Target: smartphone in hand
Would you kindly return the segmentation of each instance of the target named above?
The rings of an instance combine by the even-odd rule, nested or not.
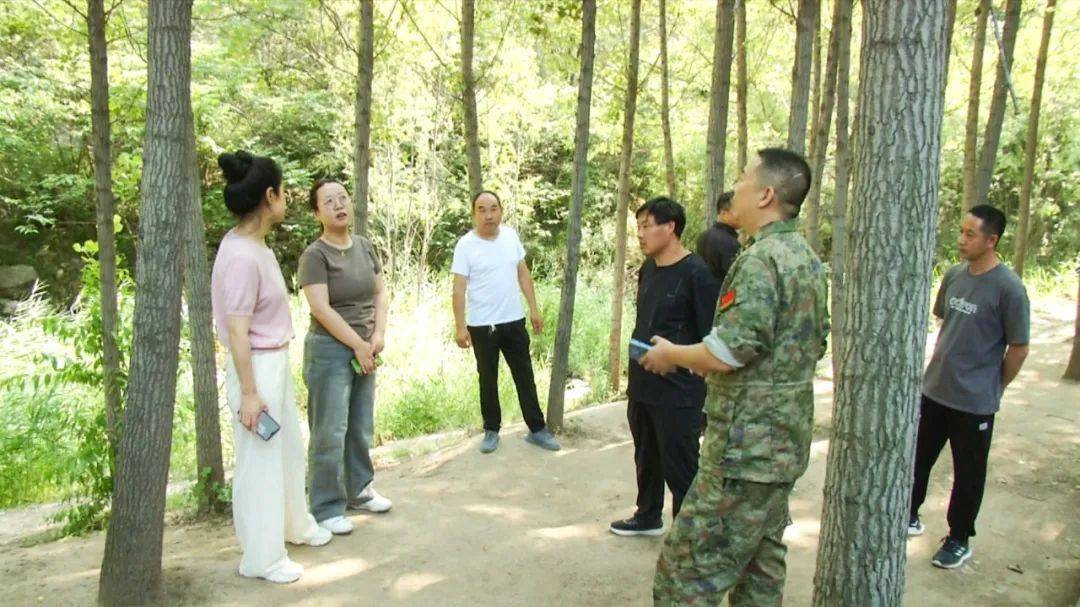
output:
[[[629,355],[632,360],[639,361],[648,351],[652,349],[652,345],[633,338],[629,339]]]
[[[352,368],[356,374],[362,375],[366,375],[362,367],[356,359],[355,356],[351,361]],[[382,360],[380,355],[376,355],[374,359],[376,367],[380,366],[382,364]]]
[[[256,434],[265,441],[269,441],[280,429],[280,425],[272,418],[266,410],[260,412],[256,422],[255,429]]]

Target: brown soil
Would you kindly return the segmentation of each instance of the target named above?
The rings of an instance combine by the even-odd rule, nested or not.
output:
[[[240,578],[236,573],[239,554],[229,521],[169,525],[165,533],[164,568],[170,604],[275,605],[648,605],[659,538],[619,538],[607,532],[607,522],[630,514],[635,492],[631,441],[621,403],[590,408],[572,416],[561,453],[546,453],[523,442],[521,426],[506,429],[499,450],[490,456],[478,454],[476,436],[380,471],[379,490],[396,501],[388,515],[355,515],[356,531],[322,548],[291,547],[290,556],[307,567],[305,577],[294,585],[280,586]],[[938,463],[923,514],[928,533],[909,542],[906,604],[919,606],[948,604],[1074,606],[1080,593],[1080,386],[1059,381],[1069,353],[1074,302],[1041,302],[1034,314],[1032,352],[1019,379],[1008,391],[995,430],[988,482],[972,559],[961,571],[940,571],[928,563],[940,537],[946,534],[945,511],[952,469],[947,450]],[[103,533],[25,547],[20,537],[39,529],[25,511],[0,514],[0,569],[7,581],[5,604],[94,604],[104,541]],[[824,438],[815,442],[810,469],[796,486],[786,540],[789,546],[786,605],[810,604],[831,409],[831,385],[825,377],[818,384],[817,420]]]

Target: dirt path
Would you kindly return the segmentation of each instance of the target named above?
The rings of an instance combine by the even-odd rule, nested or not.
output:
[[[394,512],[383,516],[354,515],[357,531],[322,548],[293,547],[289,553],[308,569],[302,581],[285,587],[242,579],[234,572],[240,556],[228,522],[168,527],[165,537],[165,574],[171,603],[239,605],[650,605],[652,574],[661,539],[617,538],[606,531],[607,522],[630,513],[634,496],[632,446],[621,403],[592,408],[574,415],[561,453],[543,452],[522,442],[523,427],[507,428],[499,451],[486,457],[476,451],[477,437],[379,472],[379,489],[395,500]],[[944,604],[1074,606],[1080,589],[1080,387],[1059,382],[1069,350],[1074,303],[1040,306],[1033,319],[1032,353],[1015,387],[1009,389],[995,432],[988,483],[972,560],[962,571],[941,571],[928,564],[939,538],[947,533],[944,515],[952,469],[946,452],[936,468],[924,516],[928,533],[909,542],[906,604],[919,606]],[[5,604],[93,604],[104,539],[102,534],[22,548],[6,528],[0,566],[6,582]],[[828,440],[815,441],[810,469],[796,487],[786,540],[789,545],[786,605],[807,605],[810,600]],[[829,427],[831,383],[820,381],[816,421],[824,428]],[[0,527],[16,522],[0,516]]]

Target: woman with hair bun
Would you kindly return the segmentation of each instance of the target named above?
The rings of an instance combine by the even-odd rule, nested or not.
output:
[[[329,542],[333,534],[318,525],[307,509],[305,495],[305,452],[297,413],[287,348],[294,335],[285,282],[273,252],[265,245],[265,235],[285,217],[281,168],[271,159],[240,151],[217,158],[227,183],[224,192],[225,205],[238,219],[238,224],[225,235],[218,250],[212,273],[212,303],[218,337],[230,354],[226,368],[226,398],[233,416],[235,463],[233,482],[233,519],[242,552],[239,572],[243,577],[262,578],[275,583],[289,583],[301,578],[303,567],[289,559],[284,542],[321,546]]]

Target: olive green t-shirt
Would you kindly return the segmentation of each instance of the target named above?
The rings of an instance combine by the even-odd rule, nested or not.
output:
[[[375,323],[375,287],[376,275],[381,273],[381,264],[370,241],[360,236],[352,235],[352,245],[345,249],[339,249],[320,239],[315,240],[302,254],[299,261],[298,278],[301,287],[316,284],[326,284],[330,306],[365,340],[371,339]],[[331,334],[312,316],[309,330],[326,335]]]

